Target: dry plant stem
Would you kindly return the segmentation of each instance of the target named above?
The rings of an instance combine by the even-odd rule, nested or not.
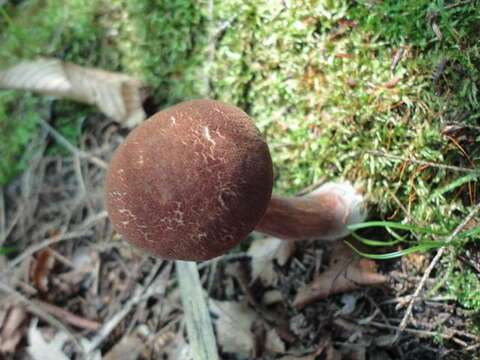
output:
[[[416,164],[429,166],[443,169],[469,173],[480,174],[480,169],[473,169],[443,164],[437,163],[421,160],[393,155],[378,151],[367,151],[367,153],[376,156],[388,158],[395,160],[407,162],[411,162]]]
[[[85,354],[85,350],[75,335],[61,322],[47,312],[43,310],[40,306],[29,299],[17,291],[6,284],[0,282],[0,291],[3,291],[15,297],[19,302],[24,304],[28,310],[28,311],[37,316],[51,325],[64,332],[69,336],[74,344],[81,354]]]
[[[415,291],[412,296],[404,316],[398,328],[398,331],[395,337],[394,341],[398,340],[400,333],[405,330],[411,315],[414,304],[418,298],[419,294],[423,288],[432,271],[443,255],[445,251],[446,247],[439,248],[440,249],[432,260],[421,279]],[[444,241],[448,245],[465,227],[474,217],[480,209],[480,203],[478,203],[470,212],[463,222],[457,226],[450,236]]]
[[[193,360],[219,360],[217,347],[211,320],[198,272],[197,264],[194,262],[176,261],[176,267],[180,290],[187,328],[188,337],[192,352]]]
[[[338,198],[327,193],[323,193],[309,196],[285,198],[273,195],[266,212],[264,216],[255,229],[256,231],[284,239],[293,240],[301,240],[319,238],[323,235],[331,233],[343,228],[345,224],[336,210],[338,207]],[[344,214],[346,218],[349,214]]]
[[[104,323],[95,336],[85,348],[86,354],[91,353],[96,350],[125,317],[129,314],[133,307],[142,301],[147,299],[158,292],[158,287],[155,286],[155,282],[149,283],[146,287],[140,286],[136,287],[132,296],[124,305],[122,309]],[[162,263],[160,260],[154,266],[150,272],[150,275],[154,276],[158,271]],[[160,286],[160,293],[165,292],[165,286]],[[161,276],[159,280],[163,280]]]
[[[60,307],[47,303],[37,300],[32,300],[32,303],[36,305],[40,308],[53,315],[78,328],[84,329],[90,331],[97,331],[101,324],[99,322],[84,318],[76,315]]]
[[[74,146],[65,138],[53,128],[46,122],[41,119],[39,121],[41,126],[49,132],[54,138],[57,142],[63,146],[74,155],[78,157],[89,161],[94,164],[103,169],[108,169],[108,164],[104,161],[97,157],[87,153],[79,149]]]
[[[6,224],[5,207],[5,203],[4,199],[3,188],[0,187],[0,246],[2,245],[6,237],[5,232],[6,234]]]
[[[81,231],[74,231],[60,235],[54,236],[45,240],[30,246],[26,249],[19,255],[8,263],[7,269],[0,275],[0,279],[13,270],[15,266],[19,264],[20,262],[33,254],[38,251],[44,248],[62,241],[74,239],[85,236],[91,235],[91,231],[87,230]]]

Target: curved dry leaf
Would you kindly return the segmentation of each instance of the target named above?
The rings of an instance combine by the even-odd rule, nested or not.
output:
[[[133,127],[145,119],[146,115],[142,106],[142,91],[143,85],[139,80],[124,74],[106,71],[100,69],[83,67],[56,59],[41,59],[34,61],[25,61],[0,72],[0,88],[31,91],[46,95],[69,98],[81,102],[97,106],[104,114],[119,122],[126,127]]]
[[[274,268],[274,260],[276,260],[278,264],[285,265],[295,251],[295,243],[292,241],[287,241],[272,237],[264,237],[253,240],[248,250],[248,253],[251,257],[251,275],[253,280],[259,278],[265,286],[272,286],[277,280],[278,276]]]
[[[328,269],[316,277],[313,282],[301,288],[294,299],[293,306],[297,308],[301,308],[315,301],[326,298],[330,295],[354,290],[364,286],[382,285],[389,279],[386,276],[377,272],[376,263],[371,260],[363,258],[356,258],[351,249],[342,243],[334,249],[334,253]]]
[[[252,353],[255,345],[254,335],[252,331],[252,324],[259,318],[255,311],[250,308],[246,304],[232,301],[216,301],[210,298],[209,303],[210,310],[215,316],[214,324],[215,322],[218,342],[224,352],[229,353],[235,353],[248,356]]]
[[[40,329],[37,326],[37,320],[32,322],[28,331],[28,342],[29,344],[27,350],[30,356],[35,360],[68,360],[68,358],[62,349],[68,339],[68,335],[60,331],[56,334],[54,338],[49,342],[46,341],[43,336]]]
[[[129,335],[124,337],[117,343],[108,352],[103,358],[105,360],[133,360],[137,359],[144,348],[145,344],[137,337],[133,335]]]

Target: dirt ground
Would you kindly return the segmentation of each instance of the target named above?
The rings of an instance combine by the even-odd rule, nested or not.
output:
[[[50,154],[49,147],[53,142],[62,142],[62,138],[46,124],[42,134],[30,146],[37,150],[25,173],[1,192],[3,207],[0,230],[6,245],[15,247],[14,254],[1,258],[0,350],[2,359],[45,359],[80,358],[88,353],[90,358],[121,359],[189,359],[182,309],[173,264],[167,261],[155,260],[133,249],[114,232],[105,212],[103,186],[106,167],[113,151],[127,133],[115,124],[93,117],[86,121],[80,148],[64,143],[68,156]],[[319,242],[287,243],[255,235],[235,251],[216,260],[199,264],[205,291],[208,295],[222,359],[473,359],[480,346],[480,337],[467,331],[473,315],[455,306],[448,298],[436,297],[414,302],[412,315],[403,331],[399,332],[399,327],[413,293],[433,254],[414,254],[395,261],[359,263],[359,259],[339,244],[328,246]],[[349,271],[363,271],[364,264],[372,274],[386,277],[381,286],[369,287],[351,281]],[[323,288],[323,293],[299,304],[298,294],[313,289],[307,285],[325,273],[330,274],[315,285]],[[426,280],[424,294],[435,287],[434,275]],[[347,283],[344,289],[337,289],[338,281]]]

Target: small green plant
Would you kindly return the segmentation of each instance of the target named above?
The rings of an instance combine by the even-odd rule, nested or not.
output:
[[[1,246],[0,249],[0,256],[3,256],[13,254],[19,250],[15,247],[11,246]]]
[[[24,169],[31,154],[32,153],[25,150],[36,130],[36,125],[38,117],[38,106],[41,101],[27,94],[20,96],[10,91],[6,92],[4,91],[0,93],[0,186],[6,184],[12,177],[16,175]]]
[[[476,238],[480,233],[480,226],[458,234],[455,239],[448,243],[444,239],[448,236],[448,232],[435,230],[431,227],[425,227],[388,221],[371,221],[347,226],[353,237],[362,244],[371,247],[391,247],[395,245],[406,245],[407,247],[397,251],[380,254],[361,251],[349,242],[345,243],[361,256],[372,259],[384,260],[391,259],[417,252],[422,252],[443,247],[448,245],[453,246],[457,246]],[[369,239],[357,234],[358,230],[374,228],[382,228],[392,236],[392,240],[375,240]],[[399,230],[406,232],[401,235],[397,231]],[[444,240],[438,240],[440,237]]]
[[[451,295],[453,295],[462,306],[467,309],[471,309],[476,311],[480,311],[480,281],[477,274],[470,269],[467,268],[462,271],[459,269],[454,271],[449,277],[447,281],[448,291]]]
[[[382,260],[390,259],[410,254],[416,252],[422,252],[442,247],[446,245],[445,241],[431,240],[433,236],[444,235],[435,232],[435,230],[429,227],[423,227],[387,221],[372,221],[351,225],[347,228],[352,232],[352,236],[361,243],[367,246],[374,247],[390,247],[396,245],[407,245],[408,247],[404,249],[392,252],[381,254],[363,252],[346,240],[346,244],[363,257]],[[394,238],[391,240],[371,240],[357,234],[356,230],[377,228],[379,227],[384,229]],[[396,230],[401,230],[408,233],[400,235]]]

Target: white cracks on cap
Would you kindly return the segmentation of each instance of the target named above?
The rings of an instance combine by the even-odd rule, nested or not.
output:
[[[208,126],[205,126],[203,130],[203,134],[206,139],[214,146],[216,145],[216,143],[212,138],[210,134],[210,130],[209,130]]]
[[[144,157],[142,153],[140,153],[139,156],[137,163],[138,165],[143,166],[144,164]]]
[[[155,242],[154,239],[152,239],[151,240],[149,231],[147,225],[139,224],[136,223],[137,228],[141,230],[140,231],[143,235],[144,241],[149,243],[153,243]]]
[[[173,116],[170,117],[171,122],[171,126],[175,126],[176,124],[176,118]]]
[[[117,191],[114,191],[110,192],[110,195],[115,198],[120,200],[124,198],[123,197],[128,193],[126,192]]]
[[[184,218],[183,220],[184,213],[182,209],[182,203],[178,201],[176,201],[176,209],[173,211],[174,215],[173,220],[178,224],[176,225],[181,226],[185,225],[184,222]]]
[[[237,195],[237,193],[230,188],[222,188],[218,190],[218,193],[217,198],[218,202],[222,208],[223,209],[227,211],[229,210],[229,206],[228,208],[225,197],[236,197]]]
[[[136,215],[133,214],[131,210],[124,208],[118,210],[119,213],[126,216],[126,217],[131,218],[135,220],[136,220]]]

